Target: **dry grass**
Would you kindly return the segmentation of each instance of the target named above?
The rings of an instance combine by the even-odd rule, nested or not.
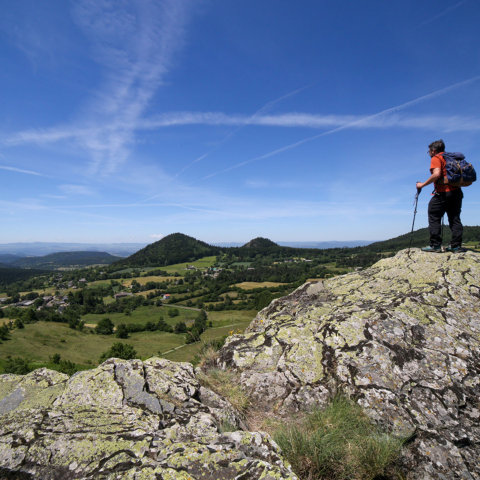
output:
[[[229,401],[229,402],[242,417],[245,418],[251,403],[249,395],[240,385],[239,376],[236,372],[214,368],[210,368],[206,373],[202,373],[197,376],[202,385],[212,390]]]

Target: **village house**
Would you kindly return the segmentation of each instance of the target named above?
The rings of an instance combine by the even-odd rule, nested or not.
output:
[[[164,300],[170,300],[171,297],[170,294],[164,294],[163,297]]]

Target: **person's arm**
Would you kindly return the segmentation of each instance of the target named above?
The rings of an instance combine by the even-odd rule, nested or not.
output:
[[[434,182],[440,178],[441,176],[441,168],[435,168],[434,167],[433,172],[429,178],[423,183],[421,182],[417,182],[416,187],[417,189],[421,189],[426,186]]]

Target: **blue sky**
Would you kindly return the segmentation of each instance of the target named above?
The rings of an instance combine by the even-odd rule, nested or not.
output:
[[[461,151],[480,169],[478,150],[480,135],[480,31],[478,27],[480,8],[477,0],[363,0],[324,1],[320,0],[72,0],[3,0],[0,31],[0,243],[23,241],[102,242],[152,242],[172,232],[181,232],[211,243],[249,240],[260,235],[278,241],[380,240],[406,233],[411,225],[416,181],[428,179],[428,143],[443,137],[448,151]],[[462,218],[465,225],[480,225],[480,192],[476,185],[466,189]],[[427,226],[426,210],[431,190],[427,187],[420,197],[417,227]]]

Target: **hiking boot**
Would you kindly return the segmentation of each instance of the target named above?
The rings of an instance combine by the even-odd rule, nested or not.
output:
[[[446,251],[449,252],[455,253],[463,251],[462,248],[463,247],[458,246],[454,247],[450,246],[446,248]]]
[[[442,251],[442,250],[441,246],[429,246],[421,249],[424,252],[437,253],[441,253]]]

